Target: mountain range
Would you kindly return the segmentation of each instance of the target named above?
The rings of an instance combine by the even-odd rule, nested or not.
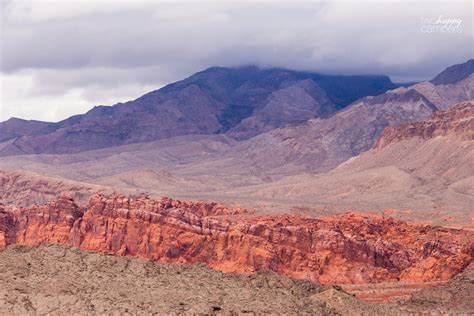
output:
[[[135,100],[110,106],[97,106],[82,115],[77,115],[56,123],[35,123],[35,128],[26,128],[34,123],[15,119],[2,123],[0,130],[4,136],[0,139],[17,138],[2,150],[2,154],[47,153],[71,153],[100,148],[163,139],[181,135],[226,133],[238,139],[246,139],[272,129],[291,124],[297,124],[316,117],[326,117],[363,96],[380,94],[397,86],[386,76],[333,76],[279,69],[260,69],[256,67],[228,68],[213,67],[193,75],[186,79],[166,86],[158,90],[150,92]]]
[[[261,69],[256,67],[210,68],[129,102],[95,107],[86,113],[53,123],[13,118],[0,124],[0,264],[4,291],[0,293],[0,308],[4,313],[110,311],[181,311],[217,314],[223,311],[266,312],[277,309],[269,297],[281,296],[279,311],[333,314],[357,314],[470,313],[473,309],[471,299],[474,250],[474,60],[447,68],[430,81],[395,85],[387,76],[335,76],[281,69]],[[235,292],[245,295],[235,302]],[[151,291],[163,299],[145,295]]]
[[[315,208],[384,210],[391,207],[424,211],[436,208],[445,215],[451,211],[466,215],[474,198],[468,187],[473,182],[469,161],[472,157],[472,139],[452,141],[449,135],[421,140],[417,137],[383,146],[391,127],[400,124],[401,129],[417,130],[419,125],[402,125],[429,120],[434,114],[449,115],[444,110],[456,105],[474,99],[474,60],[449,67],[431,80],[404,86],[393,84],[387,76],[334,76],[280,69],[260,69],[256,67],[227,68],[213,67],[129,102],[96,107],[85,114],[74,116],[57,123],[50,123],[12,119],[0,124],[0,162],[2,170],[17,173],[15,179],[46,177],[53,183],[68,181],[68,186],[86,187],[84,197],[76,196],[79,201],[86,198],[91,189],[143,192],[158,196],[165,194],[178,197],[217,200],[283,210],[296,206]],[[19,183],[10,180],[4,201],[11,200]],[[41,194],[32,192],[26,201],[44,200],[48,190],[41,189]],[[450,151],[458,152],[456,159],[448,159]],[[445,161],[455,161],[451,171],[442,168],[451,165]],[[464,120],[470,120],[473,113],[466,111]],[[396,157],[411,157],[399,161]]]

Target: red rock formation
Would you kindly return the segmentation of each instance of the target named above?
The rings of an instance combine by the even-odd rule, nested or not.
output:
[[[404,281],[431,281],[448,279],[461,271],[472,262],[474,250],[474,233],[465,231],[418,225],[411,225],[378,216],[368,216],[349,214],[320,220],[293,216],[250,216],[242,209],[231,209],[215,203],[187,203],[164,198],[157,201],[145,198],[135,198],[94,196],[86,209],[81,209],[70,199],[63,197],[47,205],[22,208],[7,206],[0,207],[0,247],[12,244],[37,245],[43,243],[62,243],[85,249],[109,252],[167,262],[192,264],[202,262],[218,270],[227,272],[250,273],[263,269],[268,269],[290,276],[307,279],[323,283],[360,283]]]
[[[415,137],[420,137],[424,139],[429,139],[438,136],[442,136],[451,135],[463,140],[474,140],[474,101],[467,101],[449,109],[437,112],[431,117],[425,121],[407,124],[396,125],[385,128],[373,148],[382,148],[392,143]]]

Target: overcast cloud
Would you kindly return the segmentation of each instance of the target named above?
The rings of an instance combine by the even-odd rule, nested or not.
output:
[[[1,2],[1,35],[0,58],[1,102],[0,121],[13,116],[24,118],[56,121],[83,112],[98,104],[112,104],[133,99],[145,93],[214,65],[227,66],[254,64],[264,67],[273,66],[330,73],[365,74],[387,74],[395,81],[408,81],[429,79],[447,66],[465,61],[474,56],[472,1],[374,1],[280,2],[273,4],[266,2],[188,2],[86,1],[66,2],[13,0]],[[456,19],[462,23],[452,32],[437,30],[426,32],[439,19]]]

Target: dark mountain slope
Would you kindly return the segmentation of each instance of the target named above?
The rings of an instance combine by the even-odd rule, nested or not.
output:
[[[40,121],[32,120],[25,120],[13,117],[8,120],[0,123],[0,143],[10,139],[21,137],[21,136],[33,134],[47,127],[49,123]]]
[[[226,68],[214,67],[198,73],[186,79],[149,93],[135,100],[110,107],[106,106],[98,106],[83,115],[77,115],[60,122],[49,125],[39,131],[18,139],[1,150],[0,155],[31,153],[71,153],[125,144],[150,141],[188,134],[212,134],[226,132],[236,127],[245,119],[263,112],[257,116],[258,127],[247,133],[235,133],[234,137],[245,139],[269,130],[291,124],[299,123],[315,117],[324,117],[366,95],[377,95],[395,87],[387,76],[333,76],[279,69],[260,69],[256,67]],[[302,107],[286,101],[294,97],[308,100]],[[264,113],[269,111],[269,102],[272,114],[270,118]]]
[[[431,82],[436,85],[447,84],[452,84],[462,80],[466,78],[474,72],[474,59],[471,59],[466,62],[461,64],[454,65],[449,67],[435,77]]]

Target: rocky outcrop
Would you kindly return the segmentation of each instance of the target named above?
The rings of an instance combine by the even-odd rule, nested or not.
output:
[[[439,136],[445,136],[450,135],[458,138],[462,140],[474,140],[474,101],[466,101],[452,108],[438,112],[425,121],[391,126],[384,129],[374,147],[377,148],[382,148],[392,143],[397,142],[415,137],[420,137],[426,140]]]
[[[423,282],[448,279],[460,272],[471,263],[474,250],[474,233],[427,226],[417,226],[377,216],[349,214],[321,220],[286,215],[274,216],[254,216],[239,208],[230,208],[214,203],[176,201],[168,198],[157,200],[119,196],[108,197],[97,195],[92,198],[86,208],[79,208],[73,200],[63,196],[47,205],[24,208],[5,206],[0,207],[0,248],[11,244],[36,245],[44,243],[57,243],[71,245],[79,248],[146,258],[157,261],[187,264],[204,263],[215,269],[226,272],[251,273],[261,270],[272,270],[281,274],[322,283],[362,283],[406,280]]]

